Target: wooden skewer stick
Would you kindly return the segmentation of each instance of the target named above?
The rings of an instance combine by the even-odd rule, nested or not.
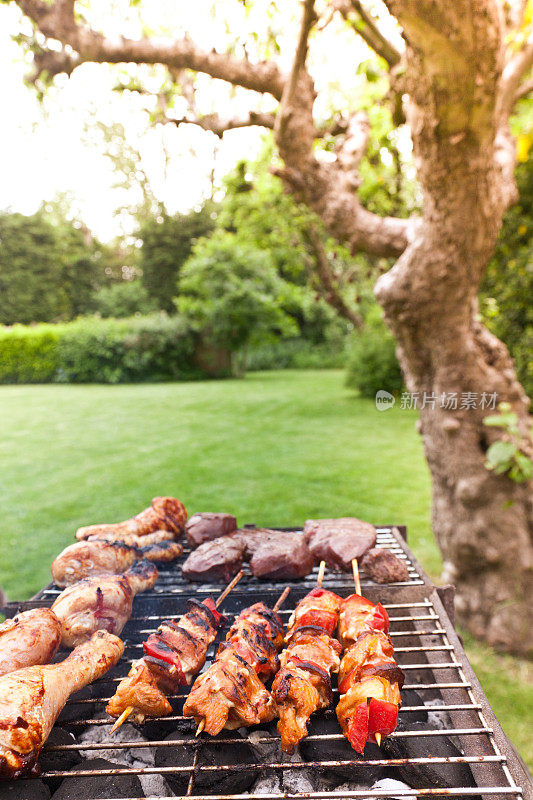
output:
[[[235,576],[215,601],[215,607],[218,608],[244,575],[244,570],[240,570]]]
[[[352,565],[354,581],[357,595],[361,595],[361,587],[358,567],[358,563],[356,557],[352,561]]]
[[[120,716],[117,719],[110,730],[110,734],[114,733],[127,719],[134,710],[134,706],[127,706]]]
[[[280,609],[284,602],[290,592],[291,588],[290,586],[287,586],[282,593],[278,599],[272,609],[276,612]]]
[[[326,563],[323,559],[320,563],[319,568],[317,579],[317,586],[319,589],[322,585],[323,580],[325,571]]]
[[[375,733],[375,738],[378,745],[379,746],[381,746],[381,738],[382,738],[380,733]]]
[[[205,726],[205,719],[206,718],[202,719],[198,725],[195,735],[195,737],[198,737],[202,732]]]

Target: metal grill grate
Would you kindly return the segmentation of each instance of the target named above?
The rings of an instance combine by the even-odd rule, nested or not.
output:
[[[427,753],[398,757],[378,753],[362,762],[349,750],[348,757],[335,759],[328,757],[345,739],[333,723],[326,731],[324,726],[335,721],[333,709],[316,716],[305,747],[323,748],[325,757],[295,761],[271,747],[277,739],[272,725],[258,729],[271,737],[268,757],[257,756],[257,744],[250,730],[241,739],[224,732],[214,739],[206,736],[194,739],[194,722],[181,714],[187,690],[169,697],[174,713],[160,720],[147,722],[142,730],[150,741],[110,740],[44,747],[43,753],[59,755],[82,750],[86,758],[112,751],[134,752],[149,747],[161,754],[180,753],[180,764],[108,768],[95,770],[69,768],[44,771],[40,778],[57,783],[62,778],[114,775],[159,775],[178,783],[175,796],[187,796],[194,800],[210,797],[219,800],[244,800],[251,795],[245,790],[229,795],[226,780],[225,793],[216,794],[209,788],[211,781],[244,773],[283,775],[285,770],[321,775],[328,771],[357,769],[358,779],[350,789],[330,787],[314,791],[265,791],[253,795],[261,800],[342,798],[429,797],[482,798],[532,797],[532,786],[497,722],[472,671],[438,595],[395,528],[379,528],[378,545],[390,548],[407,561],[411,578],[409,583],[377,587],[362,576],[363,593],[376,603],[379,599],[388,611],[397,661],[406,674],[399,728],[388,740],[408,748],[417,742],[427,748]],[[109,726],[103,707],[132,662],[142,654],[142,641],[164,619],[185,613],[186,599],[192,592],[202,596],[220,591],[220,585],[186,584],[177,568],[162,570],[158,589],[135,598],[134,613],[122,633],[126,646],[124,659],[109,674],[91,686],[90,696],[74,697],[66,704],[77,712],[59,724],[77,736],[88,726]],[[457,764],[469,767],[474,785],[448,782],[446,787],[429,782],[411,789],[371,789],[357,787],[376,768],[387,768],[388,774],[401,780],[406,768],[452,770]],[[250,576],[239,584],[223,606],[228,618],[260,598],[272,606],[284,584],[259,583]],[[286,622],[296,603],[315,584],[313,575],[295,584],[281,615]],[[354,591],[347,575],[328,572],[323,585],[346,595]],[[230,750],[255,752],[255,761],[238,764],[224,757],[224,745]],[[22,607],[49,604],[59,590],[51,585]],[[440,740],[452,738],[459,755],[435,755],[431,753]],[[430,718],[420,726],[411,726],[409,720],[430,711]],[[217,749],[220,763],[210,763],[205,754]],[[431,723],[446,714],[445,728]],[[416,691],[415,701],[404,699]]]

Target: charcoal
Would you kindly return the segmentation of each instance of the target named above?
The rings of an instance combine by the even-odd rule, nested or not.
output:
[[[0,794],[3,800],[50,800],[50,790],[46,784],[40,780],[18,780],[16,781],[2,782],[0,786]]]
[[[403,790],[413,788],[400,781],[390,778],[386,778],[376,782],[371,788],[374,792],[379,790],[384,791],[390,791],[390,797],[385,800],[404,800],[404,795],[393,795],[394,790]]]
[[[100,743],[111,744],[115,742],[119,745],[123,742],[143,742],[147,740],[136,727],[128,723],[121,726],[118,730],[111,734],[112,720],[109,725],[90,725],[78,738],[80,745],[80,752],[84,758],[105,758],[125,766],[137,767],[152,766],[154,762],[154,749],[149,747],[143,748],[118,747],[114,749],[97,749],[85,750],[82,744],[96,744]]]
[[[279,794],[281,791],[280,777],[274,773],[265,773],[264,775],[260,776],[251,789],[251,794]]]
[[[159,798],[168,797],[175,797],[174,793],[166,780],[163,776],[156,774],[138,775],[145,797],[155,797]]]
[[[299,744],[299,749],[305,761],[347,761],[351,763],[322,768],[322,774],[329,779],[348,779],[368,784],[388,775],[384,767],[370,765],[365,761],[382,759],[383,755],[376,744],[370,743],[365,747],[364,757],[354,751],[345,737],[330,739],[305,739]],[[333,717],[312,717],[308,726],[309,736],[323,734],[341,734],[337,719]]]
[[[307,771],[300,769],[283,770],[282,782],[284,791],[291,794],[298,793],[303,793],[303,794],[315,791],[317,788],[310,778],[316,779],[318,777],[311,773],[305,773]]]
[[[421,732],[419,736],[402,738],[386,738],[382,741],[381,748],[388,758],[409,759],[432,757],[439,757],[446,758],[464,755],[452,742],[447,736],[424,736],[423,733],[427,728],[426,724],[421,722],[412,722],[407,725],[401,717],[397,727],[397,733],[405,730]],[[399,776],[414,788],[422,788],[430,786],[438,788],[448,788],[454,786],[475,787],[476,783],[469,766],[461,763],[447,764],[423,764],[411,763],[393,768],[398,771]]]
[[[422,697],[414,690],[411,689],[401,690],[402,706],[424,706],[426,703]],[[409,712],[404,715],[404,722],[408,724],[412,722],[426,722],[428,719],[428,711],[422,710],[414,712]],[[443,702],[439,700],[440,703]]]
[[[111,797],[116,798],[144,797],[139,778],[135,775],[89,775],[91,776],[65,778],[59,788],[52,796],[52,800],[106,800]],[[84,761],[72,769],[89,770],[120,769],[124,767],[105,759],[98,758]]]
[[[259,763],[264,763],[268,762],[272,763],[279,762],[283,755],[281,748],[279,734],[271,734],[263,730],[252,730],[248,731],[248,739],[253,748],[255,754]]]
[[[71,745],[76,744],[76,739],[72,733],[60,727],[54,727],[51,732],[39,757],[39,763],[43,772],[68,770],[81,760],[80,753],[76,750],[62,750],[49,752],[48,747]]]
[[[240,793],[248,790],[258,776],[257,762],[252,748],[237,732],[223,731],[222,737],[234,739],[230,744],[219,743],[215,738],[207,740],[197,740],[191,735],[191,746],[169,747],[157,747],[155,754],[155,765],[159,767],[179,767],[192,766],[194,755],[194,746],[200,747],[195,775],[193,794],[227,794]],[[165,775],[169,785],[178,794],[184,794],[187,788],[190,773],[187,771],[178,773],[170,773]],[[205,767],[217,766],[233,765],[235,769],[203,771]],[[175,732],[166,737],[166,741],[184,738],[183,734]]]

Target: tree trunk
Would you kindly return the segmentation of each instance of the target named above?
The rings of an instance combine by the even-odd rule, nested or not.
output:
[[[497,392],[497,402],[508,401],[518,416],[526,448],[531,448],[527,398],[516,378],[511,358],[504,345],[476,320],[478,286],[494,246],[510,191],[496,149],[497,120],[494,99],[500,75],[500,33],[497,13],[483,20],[487,36],[471,40],[472,54],[463,42],[461,52],[457,47],[458,30],[468,34],[468,23],[446,29],[443,20],[430,20],[441,25],[439,33],[429,27],[407,32],[410,44],[407,57],[417,82],[408,88],[413,99],[409,113],[419,177],[424,191],[424,216],[412,240],[392,270],[379,279],[375,292],[398,342],[400,359],[410,393],[419,393],[420,428],[433,481],[433,528],[445,560],[445,578],[456,585],[458,617],[472,632],[495,646],[521,653],[533,652],[533,627],[530,623],[533,601],[533,513],[531,484],[515,484],[506,476],[496,476],[484,467],[487,447],[500,434],[482,424],[483,417],[492,412],[482,407],[481,398]],[[441,407],[441,397],[453,393],[459,398],[457,411]],[[467,55],[475,56],[476,72],[471,82],[463,68]],[[417,34],[430,39],[434,55],[417,48]],[[435,48],[436,36],[445,36],[450,48]],[[404,4],[398,0],[398,16],[409,29],[410,17],[402,19]],[[475,394],[477,408],[468,407]],[[460,0],[455,10],[461,15]]]

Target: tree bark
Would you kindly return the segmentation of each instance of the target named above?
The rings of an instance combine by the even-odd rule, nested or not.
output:
[[[508,185],[509,171],[498,154],[498,127],[507,123],[498,118],[496,102],[502,68],[502,32],[496,4],[457,1],[439,16],[437,3],[414,3],[391,0],[390,5],[404,27],[407,40],[407,73],[416,77],[407,86],[411,99],[408,116],[412,131],[419,177],[424,193],[424,215],[416,234],[391,271],[380,278],[375,291],[398,342],[399,355],[409,391],[420,393],[420,428],[433,481],[433,528],[445,560],[445,578],[457,586],[457,617],[475,634],[494,646],[521,653],[533,651],[533,627],[530,623],[533,598],[533,514],[531,484],[515,484],[507,476],[496,476],[485,468],[486,449],[497,434],[483,425],[483,417],[492,412],[479,407],[482,394],[497,393],[498,402],[508,401],[518,416],[525,447],[531,452],[529,402],[517,380],[507,349],[476,320],[476,296],[480,280],[493,249],[512,187]],[[442,394],[458,393],[459,407],[456,411],[440,407]],[[460,408],[462,393],[476,393],[477,408]]]

